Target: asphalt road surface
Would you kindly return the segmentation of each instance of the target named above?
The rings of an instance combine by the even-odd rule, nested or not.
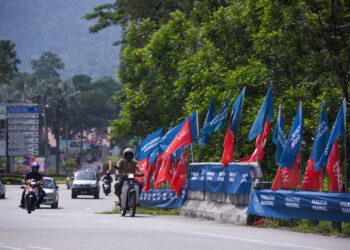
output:
[[[44,208],[35,211],[31,214],[27,214],[25,210],[18,208],[20,196],[22,191],[18,186],[7,186],[6,200],[0,200],[0,249],[19,250],[81,249],[86,250],[121,249],[164,250],[179,249],[197,250],[210,249],[214,250],[231,249],[299,249],[317,250],[332,249],[350,249],[350,240],[348,239],[298,233],[272,229],[262,229],[243,226],[236,226],[176,216],[158,216],[138,215],[134,218],[121,216],[117,214],[112,215],[96,214],[96,212],[111,210],[114,205],[115,196],[106,197],[101,193],[99,200],[88,197],[71,200],[70,191],[66,189],[64,185],[60,185],[60,200],[58,209]]]

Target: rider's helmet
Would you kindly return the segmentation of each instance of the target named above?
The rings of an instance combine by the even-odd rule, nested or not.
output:
[[[40,166],[38,162],[34,162],[31,164],[31,168],[34,170],[35,169],[39,170]]]
[[[124,158],[128,159],[129,161],[133,159],[134,155],[134,150],[131,148],[126,148],[123,153]]]

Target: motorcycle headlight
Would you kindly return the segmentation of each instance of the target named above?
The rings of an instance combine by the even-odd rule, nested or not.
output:
[[[128,175],[129,180],[130,179],[134,179],[134,175],[135,174],[131,173],[129,174]]]

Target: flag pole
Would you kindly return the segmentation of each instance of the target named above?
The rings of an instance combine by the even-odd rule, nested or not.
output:
[[[241,118],[242,115],[241,115],[238,123],[237,130],[237,136],[234,136],[234,140],[236,138],[234,149],[234,160],[235,158],[235,153],[237,150],[236,151],[238,144],[239,132],[240,128]],[[242,105],[241,109],[240,114],[242,114],[244,104],[245,92],[245,86],[242,91],[243,91],[243,96]]]
[[[280,168],[280,166],[278,166],[278,170],[276,171],[280,170],[280,190],[284,189],[283,188],[283,179],[282,181],[283,175],[283,168]],[[281,116],[282,116],[282,106],[280,103],[279,107],[279,111],[278,115]],[[279,119],[283,119],[280,117],[278,117],[277,120],[277,122],[279,125],[280,126],[281,123]],[[280,127],[278,127],[279,128],[280,130]],[[279,135],[278,136],[279,138]]]
[[[344,117],[344,126],[345,130],[344,137],[344,155],[345,153],[344,162],[344,184],[345,192],[348,192],[348,188],[347,175],[348,162],[347,157],[348,157],[347,150],[347,129],[346,124],[347,126],[346,117],[346,100],[344,97],[343,101]]]
[[[194,162],[194,158],[193,147],[193,143],[190,144],[191,149],[192,163]]]

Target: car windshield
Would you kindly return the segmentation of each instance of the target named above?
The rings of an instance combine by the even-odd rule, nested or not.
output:
[[[43,182],[43,188],[49,189],[53,189],[54,187],[53,180],[49,179],[44,179]]]
[[[95,179],[95,174],[92,172],[79,172],[77,173],[76,174],[75,179],[78,180],[95,180],[96,178]]]

